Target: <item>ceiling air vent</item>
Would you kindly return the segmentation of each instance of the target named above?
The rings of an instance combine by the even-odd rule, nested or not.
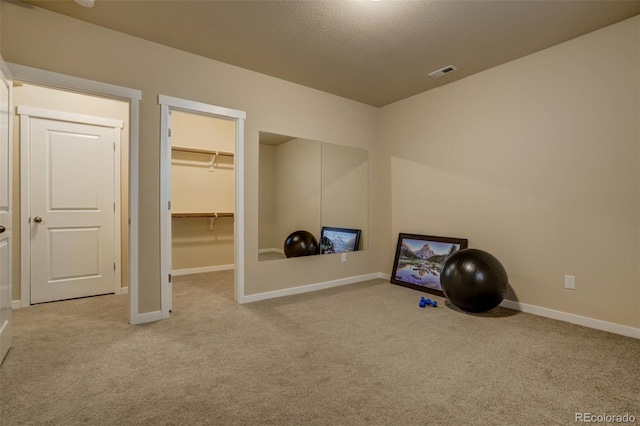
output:
[[[457,70],[457,68],[451,65],[449,65],[433,72],[429,73],[429,76],[433,78],[438,78],[444,75],[452,72],[456,70]]]

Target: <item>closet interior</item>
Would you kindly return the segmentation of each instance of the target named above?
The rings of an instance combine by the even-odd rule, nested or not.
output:
[[[234,269],[234,224],[235,190],[234,154],[235,146],[235,122],[231,120],[177,111],[171,111],[171,199],[172,275],[183,275],[230,269]]]

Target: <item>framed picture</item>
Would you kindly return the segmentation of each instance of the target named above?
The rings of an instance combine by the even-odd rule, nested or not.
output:
[[[358,250],[361,233],[361,230],[357,229],[338,228],[330,227],[322,227],[321,233],[320,250],[320,254],[340,253]]]
[[[440,282],[440,274],[445,261],[450,255],[459,250],[467,248],[469,240],[465,239],[409,234],[400,233],[399,236],[391,279],[391,283],[438,295],[444,296]]]

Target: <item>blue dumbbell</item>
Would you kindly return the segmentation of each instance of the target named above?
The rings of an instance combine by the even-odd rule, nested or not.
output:
[[[437,307],[437,301],[433,301],[430,299],[426,299],[423,297],[422,296],[419,305],[422,309],[423,308],[428,305],[433,307]]]

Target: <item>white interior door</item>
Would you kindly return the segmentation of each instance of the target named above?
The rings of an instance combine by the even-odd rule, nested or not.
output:
[[[116,204],[114,183],[115,147],[119,140],[119,129],[92,124],[31,117],[28,121],[28,131],[30,159],[29,169],[30,199],[30,239],[31,303],[38,303],[111,293],[115,292],[115,224]]]
[[[11,255],[12,230],[11,215],[11,147],[9,135],[10,131],[10,116],[9,83],[0,72],[0,364],[11,346],[12,335],[11,318],[12,288]]]

